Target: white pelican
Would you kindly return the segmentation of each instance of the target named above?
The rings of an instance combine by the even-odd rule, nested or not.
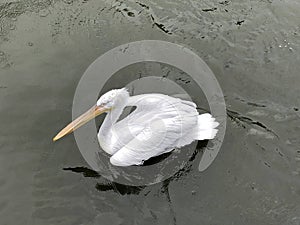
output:
[[[172,151],[175,148],[179,148],[189,144],[196,140],[213,139],[218,131],[215,128],[220,124],[208,113],[199,115],[196,109],[196,104],[192,102],[162,94],[143,94],[134,96],[130,96],[126,88],[112,90],[102,95],[94,106],[76,119],[59,132],[53,139],[53,142],[72,132],[84,124],[102,113],[106,112],[107,114],[102,124],[98,134],[98,140],[103,150],[111,155],[110,159],[111,165],[120,166],[141,165],[145,160],[158,155]],[[136,106],[136,109],[125,118],[118,122],[118,120],[126,106]]]

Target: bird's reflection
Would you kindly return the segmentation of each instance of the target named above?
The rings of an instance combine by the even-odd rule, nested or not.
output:
[[[86,167],[69,167],[63,168],[63,170],[81,174],[85,177],[94,178],[104,178],[106,182],[100,183],[98,182],[95,187],[99,191],[103,192],[109,191],[113,191],[119,194],[124,195],[130,195],[132,194],[137,195],[147,186],[131,186],[109,181],[103,177],[97,172],[93,170]],[[208,141],[198,141],[197,146],[194,152],[190,158],[188,163],[174,175],[168,179],[168,185],[172,180],[176,180],[183,176],[187,175],[191,170],[192,163],[195,159],[198,154],[203,152],[203,150],[207,145]],[[153,165],[164,160],[169,157],[173,153],[167,153],[151,158],[144,162],[143,166]],[[165,185],[163,185],[165,190]]]
[[[136,195],[140,193],[140,191],[145,187],[143,186],[133,186],[125,185],[114,182],[108,182],[104,183],[97,183],[95,187],[98,191],[113,191],[119,194],[123,195],[136,194]],[[101,178],[102,176],[97,172],[88,168],[84,167],[70,167],[66,168],[62,168],[64,169],[62,170],[69,171],[76,173],[81,173],[84,177],[97,178]]]
[[[122,195],[135,194],[139,194],[141,190],[142,190],[146,187],[144,186],[134,186],[126,185],[114,182],[108,182],[104,183],[97,183],[95,187],[98,191],[113,191],[117,193]],[[80,173],[85,177],[95,178],[99,178],[102,177],[99,173],[93,170],[86,167],[70,167],[66,168],[62,168],[64,169],[62,170],[69,171],[76,173]],[[144,162],[143,166],[147,166],[155,164],[165,159],[172,154],[170,153],[166,153],[155,157],[153,157]]]
[[[109,191],[111,190],[118,193],[122,195],[130,195],[132,194],[137,195],[146,187],[144,186],[133,186],[125,185],[114,182],[109,182],[111,183],[103,184],[97,183],[96,186],[95,186],[98,191]]]
[[[66,167],[68,168],[63,168],[63,170],[67,171],[71,171],[76,173],[80,173],[83,174],[84,177],[99,178],[102,176],[97,172],[91,169],[84,167]]]

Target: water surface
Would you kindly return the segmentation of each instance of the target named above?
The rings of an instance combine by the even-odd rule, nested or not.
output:
[[[300,225],[300,150],[299,146],[300,120],[299,64],[300,4],[298,0],[206,1],[146,1],[70,0],[11,1],[1,0],[0,7],[0,179],[0,224],[62,224],[164,224],[249,224]],[[222,148],[216,160],[206,171],[199,173],[197,169],[199,158],[195,159],[186,170],[169,180],[152,186],[132,188],[111,183],[89,170],[78,149],[72,134],[59,143],[52,143],[52,138],[61,127],[71,120],[72,101],[76,86],[85,69],[99,56],[112,48],[125,43],[145,39],[159,39],[181,44],[195,51],[210,67],[216,76],[224,92],[228,111],[228,128]],[[181,86],[192,85],[177,78],[177,84]],[[157,72],[152,66],[140,70]],[[180,72],[173,75],[181,78]]]

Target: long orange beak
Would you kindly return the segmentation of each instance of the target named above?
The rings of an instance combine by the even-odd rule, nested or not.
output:
[[[95,105],[93,107],[73,121],[60,131],[53,139],[53,141],[55,141],[65,136],[66,135],[71,133],[92,119],[105,112],[109,111],[110,109]]]

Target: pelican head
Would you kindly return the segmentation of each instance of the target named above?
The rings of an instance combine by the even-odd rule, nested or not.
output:
[[[114,107],[119,105],[127,100],[129,96],[128,90],[125,88],[121,88],[123,89],[114,89],[109,91],[101,96],[98,100],[96,105],[100,107],[106,108],[106,109],[110,110]]]
[[[112,110],[116,107],[125,106],[129,97],[129,94],[127,89],[125,88],[121,88],[123,89],[114,89],[102,95],[98,100],[96,104],[87,111],[73,121],[60,131],[53,139],[53,141],[55,141],[74,131],[89,121],[101,114]]]

